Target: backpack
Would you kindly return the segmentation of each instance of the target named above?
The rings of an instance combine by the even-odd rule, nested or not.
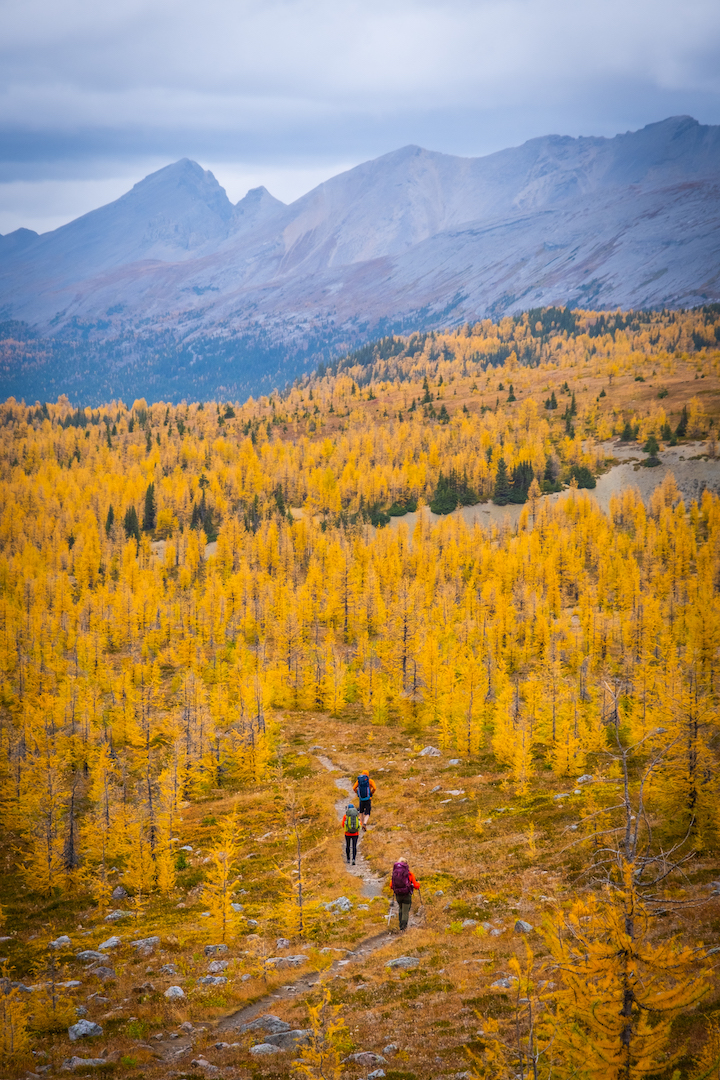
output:
[[[353,806],[348,808],[346,815],[346,831],[351,834],[358,832],[359,820],[359,811]]]
[[[366,800],[370,798],[370,785],[369,776],[366,774],[362,774],[358,776],[358,797],[362,800]]]
[[[410,881],[410,872],[407,863],[397,862],[393,865],[392,876],[392,889],[397,897],[406,897],[413,893],[413,887]]]

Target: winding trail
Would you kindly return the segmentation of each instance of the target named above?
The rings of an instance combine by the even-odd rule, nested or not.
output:
[[[195,1029],[205,1028],[212,1031],[223,1040],[281,1000],[297,999],[321,982],[321,976],[313,970],[304,974],[249,1004],[217,1020],[199,1021]],[[362,881],[361,889],[363,896],[370,898],[381,895],[384,882],[372,869],[363,855],[359,842],[355,867],[345,861],[344,837],[340,837],[336,851],[346,872]],[[349,950],[337,949],[333,951],[344,954],[336,958],[326,972],[339,975],[347,965],[364,959],[378,949],[392,941],[394,936],[388,928],[361,941],[355,948]],[[187,1057],[192,1049],[192,1033],[187,1033],[171,1042],[169,1036],[157,1041],[152,1049],[157,1053],[162,1054],[165,1061],[180,1064],[179,1059]],[[338,789],[345,794],[335,802],[338,821],[342,820],[349,801],[353,796],[351,780],[346,776],[333,780]],[[327,771],[332,772],[342,771],[324,754],[315,753],[316,758]]]

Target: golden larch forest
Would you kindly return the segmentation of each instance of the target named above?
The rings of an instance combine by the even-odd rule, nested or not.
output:
[[[715,307],[687,312],[605,313],[549,309],[450,331],[386,337],[256,402],[112,403],[95,408],[9,401],[0,406],[0,757],[3,834],[0,905],[2,1076],[53,1075],[60,1070],[133,1077],[434,1077],[700,1080],[720,1076],[720,797],[720,496],[709,487],[685,498],[663,456],[673,448],[705,468],[716,460],[720,404],[720,311]],[[378,788],[356,869],[346,866],[340,816],[361,771],[369,771]],[[404,935],[388,917],[390,869],[404,855],[422,887]],[[645,501],[631,484],[599,505],[595,486],[618,466],[621,447],[640,477],[662,476]],[[284,1021],[269,1039],[247,1019],[270,1013]],[[80,1018],[100,1028],[74,1043],[67,1035]],[[482,525],[466,509],[486,507]]]

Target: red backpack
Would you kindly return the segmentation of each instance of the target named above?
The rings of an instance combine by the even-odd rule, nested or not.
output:
[[[407,863],[401,862],[396,862],[393,867],[392,874],[392,889],[396,896],[401,897],[406,897],[412,893],[413,887],[410,881],[410,871]]]

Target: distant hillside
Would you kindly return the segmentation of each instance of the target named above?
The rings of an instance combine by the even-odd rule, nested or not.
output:
[[[63,391],[95,401],[115,397],[234,397],[266,391],[383,333],[450,326],[548,305],[566,305],[593,309],[685,307],[720,300],[720,129],[680,116],[610,139],[549,136],[482,158],[457,158],[409,146],[334,177],[287,207],[260,187],[233,206],[212,174],[186,159],[148,176],[119,200],[40,237],[25,229],[0,239],[0,316],[22,326],[14,365],[5,373],[0,392],[50,398]]]

